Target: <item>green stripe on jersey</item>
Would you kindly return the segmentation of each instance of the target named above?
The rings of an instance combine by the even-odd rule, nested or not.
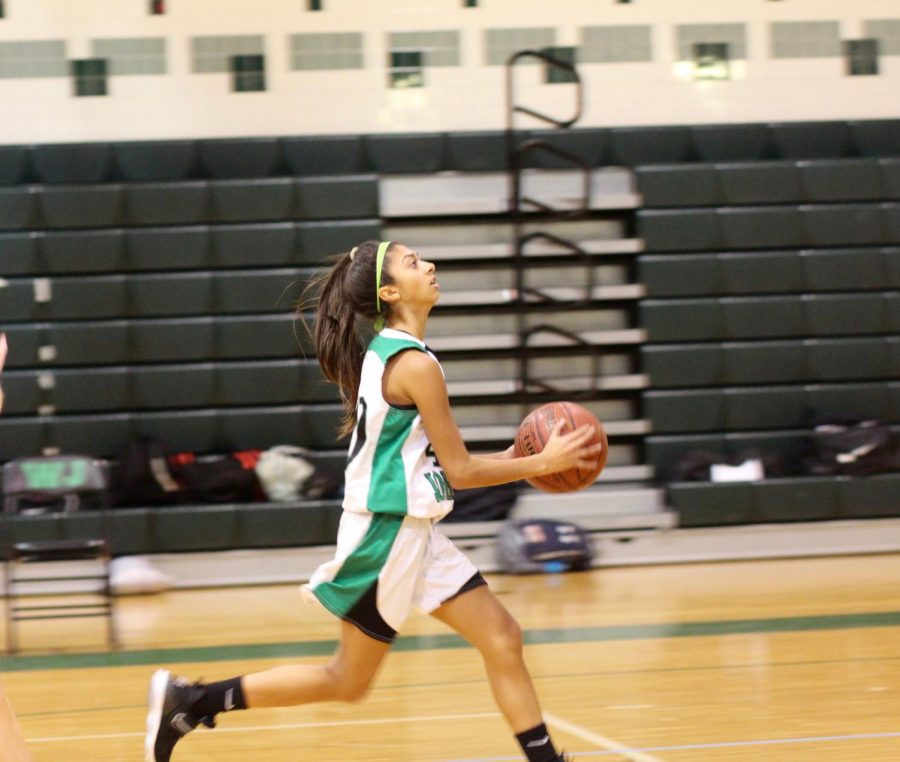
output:
[[[334,579],[316,586],[313,591],[316,596],[325,607],[338,616],[342,617],[348,613],[364,594],[376,581],[389,556],[392,547],[404,520],[403,516],[383,514],[373,514],[367,531],[359,546],[347,557]]]
[[[382,334],[377,334],[368,345],[368,349],[375,352],[384,364],[395,354],[402,350],[412,348],[425,351],[422,345],[414,341],[406,339],[397,339],[383,336]]]
[[[402,449],[408,437],[418,413],[417,409],[390,408],[387,412],[375,450],[367,502],[368,509],[374,512],[385,512],[397,514],[406,514],[408,509],[407,480],[402,455]]]

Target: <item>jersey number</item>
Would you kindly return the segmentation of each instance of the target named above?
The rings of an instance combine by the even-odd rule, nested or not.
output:
[[[436,502],[441,502],[453,499],[454,493],[452,488],[443,471],[434,471],[424,474],[424,475],[433,489]]]
[[[436,502],[440,502],[453,499],[454,493],[452,488],[443,470],[426,473],[425,476],[434,492]],[[426,449],[426,457],[430,457],[433,461],[436,467],[441,468],[436,454],[430,442],[429,442]]]
[[[348,465],[359,453],[365,443],[366,435],[366,419],[367,407],[365,399],[360,396],[357,409],[357,419],[358,421],[355,434],[356,440],[352,451],[349,453],[347,461]]]

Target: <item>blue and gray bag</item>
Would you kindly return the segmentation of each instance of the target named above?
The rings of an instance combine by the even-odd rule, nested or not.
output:
[[[569,571],[581,571],[590,568],[593,555],[590,540],[584,529],[570,522],[541,519],[523,519],[507,521],[499,532],[496,545],[500,570],[507,573],[519,574],[538,573],[551,573]]]

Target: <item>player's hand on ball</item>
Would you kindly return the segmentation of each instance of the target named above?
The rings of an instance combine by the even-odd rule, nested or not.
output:
[[[583,424],[573,431],[564,431],[570,426],[566,420],[561,419],[556,422],[542,454],[546,456],[549,472],[565,471],[571,468],[589,469],[595,465],[604,446],[600,443],[591,443],[594,438],[595,430],[591,424]]]

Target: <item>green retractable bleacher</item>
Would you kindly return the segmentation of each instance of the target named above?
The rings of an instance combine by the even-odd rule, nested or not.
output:
[[[283,149],[288,170],[292,174],[300,176],[341,175],[359,174],[372,171],[361,135],[336,135],[332,136],[310,136],[287,138],[283,139]]]
[[[708,164],[688,164],[684,165],[654,165],[638,167],[636,171],[637,187],[643,198],[644,208],[695,207],[715,206],[726,202],[717,173],[713,166]]]
[[[32,229],[36,223],[38,206],[36,193],[27,187],[0,187],[0,230],[8,230],[12,231]]]
[[[164,410],[209,408],[215,405],[217,392],[215,367],[212,363],[136,366],[129,371],[130,393],[126,409],[137,410]]]
[[[291,222],[270,222],[232,225],[227,226],[223,225],[212,226],[208,231],[211,246],[210,267],[214,269],[242,267],[287,267],[295,264],[295,238],[296,224]]]
[[[209,268],[213,261],[213,246],[209,227],[204,225],[191,225],[178,227],[144,228],[128,228],[123,231],[127,261],[127,270],[133,272],[171,270],[199,270]]]
[[[719,458],[740,458],[755,449],[781,458],[789,474],[797,469],[815,421],[832,418],[879,418],[895,424],[900,420],[897,384],[897,331],[900,324],[899,262],[896,245],[900,224],[896,201],[899,185],[897,120],[867,123],[780,123],[692,128],[694,153],[704,164],[685,163],[685,157],[637,167],[638,185],[646,200],[637,225],[646,247],[637,267],[648,294],[638,309],[649,339],[640,356],[652,387],[643,394],[645,413],[654,431],[645,441],[647,461],[669,478],[678,460],[691,451],[717,452]],[[666,492],[684,527],[896,515],[899,508],[886,490],[896,479],[886,476],[868,480],[798,477],[768,479],[758,484],[672,483]]]
[[[97,184],[108,180],[113,175],[114,158],[112,144],[103,142],[35,145],[32,150],[32,167],[38,182],[50,184]]]
[[[891,156],[900,156],[900,119],[885,119],[881,120],[851,121],[848,124],[856,151],[861,155],[878,157]]]
[[[105,229],[39,233],[36,238],[39,245],[39,258],[34,273],[59,274],[70,273],[74,274],[123,272],[129,269],[126,259],[125,238],[122,229]]]
[[[39,221],[31,224],[44,229],[81,228],[99,228],[112,227],[122,223],[124,210],[123,186],[115,184],[91,185],[42,186],[34,195],[37,202],[37,216]]]
[[[800,182],[800,177],[795,162],[773,162],[737,163],[716,165],[716,176],[721,188],[724,205],[750,205],[796,203],[804,198]]]
[[[95,412],[104,412],[110,410],[128,410],[131,406],[131,378],[127,368],[117,367],[60,370],[53,373],[53,404],[57,413],[61,414]],[[90,453],[91,449],[81,451]]]
[[[117,170],[123,179],[130,182],[175,181],[188,179],[198,173],[198,162],[196,142],[191,140],[162,140],[160,141],[130,142],[116,143],[114,149]]]
[[[446,165],[448,170],[463,172],[481,172],[504,171],[508,166],[508,148],[506,135],[499,132],[449,132],[446,137]]]
[[[269,178],[265,179],[219,180],[210,182],[210,222],[237,222],[276,221],[300,217],[296,210],[294,184],[291,178]]]
[[[197,142],[197,151],[201,172],[214,179],[269,178],[282,173],[284,169],[281,141],[277,138],[244,138],[233,139],[202,140]]]
[[[445,141],[443,133],[405,133],[401,134],[369,135],[363,138],[364,149],[369,165],[373,171],[379,174],[419,173],[432,173],[444,170],[446,165],[445,156]]]
[[[171,182],[152,182],[126,185],[124,192],[124,216],[130,226],[187,225],[205,224],[211,221],[211,206],[209,185],[206,181]]]
[[[690,129],[686,126],[668,126],[654,127],[615,127],[609,129],[609,163],[630,166],[650,164],[674,163],[690,160],[694,157]]]
[[[15,185],[26,181],[30,164],[30,152],[27,146],[19,145],[12,145],[10,146],[0,146],[0,185]]]
[[[854,150],[852,133],[847,122],[839,121],[827,121],[806,122],[776,122],[769,125],[774,148],[780,157],[787,159],[840,158],[853,155]]]
[[[798,162],[798,169],[804,198],[811,203],[851,201],[876,201],[886,198],[886,190],[883,186],[878,162],[870,157],[858,159],[831,159],[811,160]]]
[[[365,218],[378,218],[380,214],[377,177],[373,175],[324,178],[299,178],[294,181],[296,192],[296,218],[306,220],[345,220]]]
[[[292,317],[293,303],[324,258],[381,235],[379,177],[400,173],[505,171],[509,162],[504,131],[166,141],[0,147],[0,267],[4,320],[13,347],[7,375],[7,417],[0,421],[0,458],[40,453],[46,447],[113,456],[133,434],[159,435],[177,449],[207,452],[295,443],[334,455],[338,469],[346,442],[336,438],[342,411],[335,386],[322,382],[305,326]],[[635,312],[648,337],[640,356],[652,387],[641,396],[653,432],[645,440],[645,459],[662,474],[687,449],[710,449],[732,456],[754,447],[792,456],[809,437],[809,411],[848,411],[897,419],[900,412],[900,293],[900,140],[896,120],[856,122],[743,124],[531,130],[527,136],[578,153],[590,167],[633,166],[644,203],[631,233],[644,246],[636,267],[648,293]],[[294,505],[262,514],[252,506],[223,508],[209,516],[194,512],[190,530],[177,537],[178,512],[130,510],[114,531],[134,551],[267,546],[333,539],[334,504],[322,504],[305,513],[321,536],[296,528]],[[875,514],[893,482],[884,478],[868,490],[844,483],[794,484],[802,498],[799,510],[789,514],[788,488],[732,490],[721,523]],[[684,524],[708,520],[725,494],[707,485],[693,487],[700,520],[683,513]],[[568,163],[543,151],[527,157],[528,167],[561,168]],[[202,531],[209,517],[221,520],[214,536]],[[457,331],[449,312],[439,333]]]
[[[774,151],[769,126],[765,124],[716,124],[714,125],[695,125],[690,128],[692,146],[694,154],[702,161],[711,162],[746,161],[758,161],[772,158]]]

